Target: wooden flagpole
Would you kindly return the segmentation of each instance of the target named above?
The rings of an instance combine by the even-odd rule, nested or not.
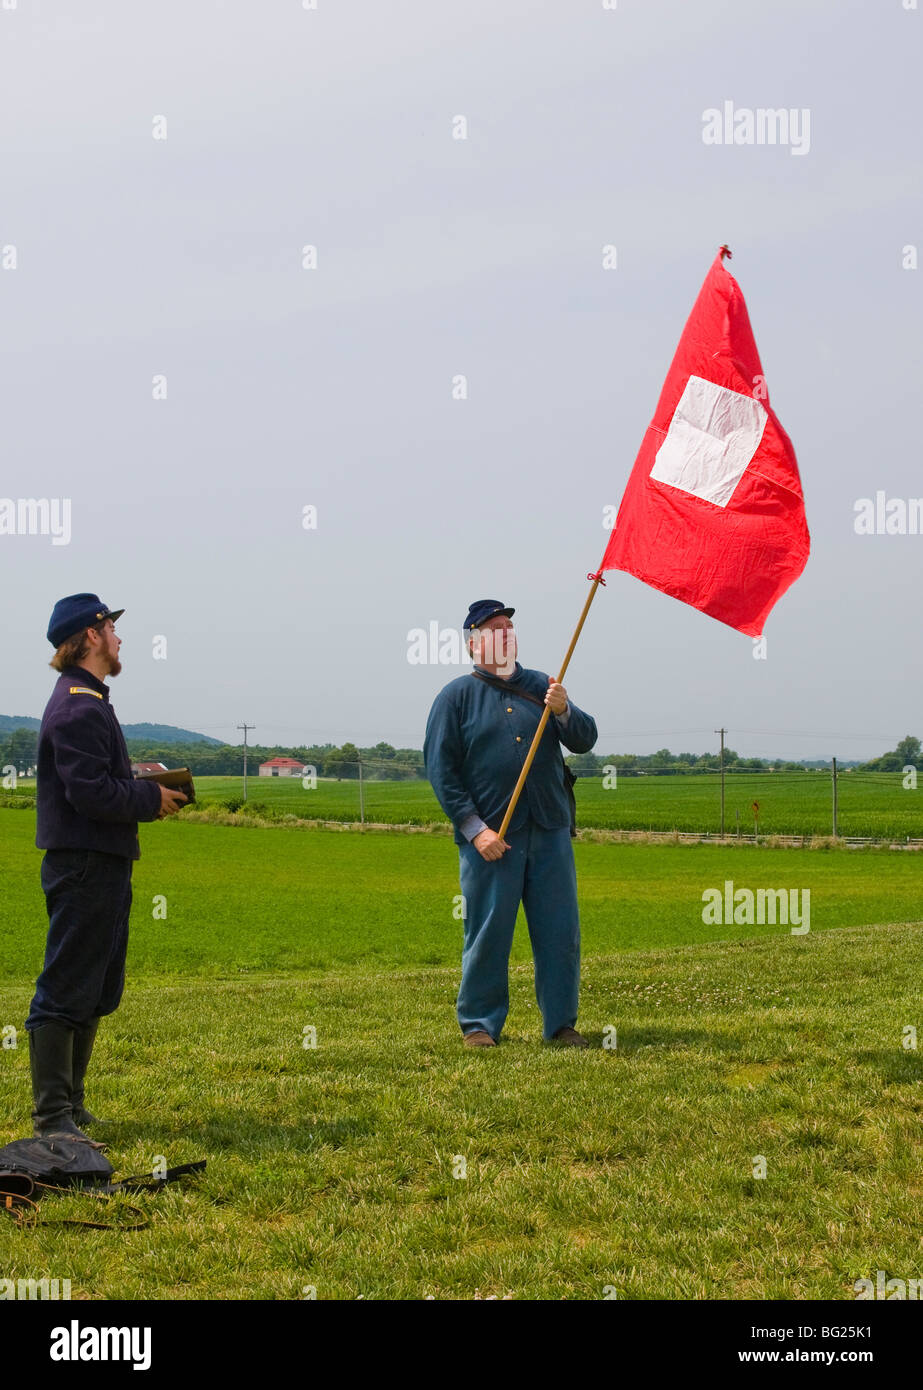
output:
[[[522,769],[498,833],[501,840],[504,838],[519,799],[539,744],[551,713],[551,707],[546,704]],[[562,683],[574,650],[592,602],[600,583],[605,583],[601,569],[597,573],[586,576],[593,582],[557,677],[557,683]]]

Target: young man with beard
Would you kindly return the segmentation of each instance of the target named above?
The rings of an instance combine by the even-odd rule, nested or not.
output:
[[[119,639],[113,626],[124,610],[110,611],[95,594],[76,594],[60,600],[54,607],[47,635],[56,650],[50,665],[61,673],[46,707],[39,735],[37,771],[37,846],[46,850],[40,874],[50,920],[44,962],[27,1020],[33,1093],[34,1136],[62,1135],[87,1140],[81,1128],[96,1120],[84,1106],[84,1080],[100,1017],[115,1011],[123,995],[133,861],[140,856],[137,822],[161,819],[176,812],[187,799],[183,793],[132,778],[129,755],[103,679],[120,674]]]
[[[545,1040],[583,1048],[589,1045],[575,1029],[578,1003],[580,947],[575,865],[571,841],[572,811],[561,744],[574,753],[590,751],[598,738],[595,721],[569,701],[566,689],[547,674],[523,668],[516,659],[516,640],[511,618],[515,610],[494,599],[473,603],[463,625],[474,664],[474,671],[449,683],[435,699],[427,724],[424,753],[427,774],[442,808],[453,824],[459,851],[464,923],[464,943],[457,1015],[466,1046],[495,1046],[509,1011],[508,966],[519,903],[524,905],[535,963],[535,985]],[[505,839],[497,833],[546,703],[552,711]]]

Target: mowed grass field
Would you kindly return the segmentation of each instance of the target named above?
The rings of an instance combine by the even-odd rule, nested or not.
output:
[[[619,777],[615,788],[604,788],[602,778],[580,778],[577,785],[578,826],[614,829],[645,829],[719,833],[720,827],[720,782],[717,774]],[[726,777],[725,806],[726,833],[735,834],[738,823],[744,836],[754,832],[753,802],[759,803],[759,835],[785,834],[826,836],[832,834],[832,785],[829,773],[730,774]],[[845,772],[838,777],[838,834],[900,839],[923,837],[923,789],[904,789],[901,774],[862,774]],[[359,820],[358,782],[320,779],[314,789],[304,789],[300,779],[250,777],[248,791],[249,801],[277,807],[305,819]],[[427,823],[445,819],[428,782],[363,781],[365,820],[389,823]],[[242,794],[242,778],[198,778],[196,791],[203,804]]]
[[[347,967],[382,968],[458,964],[462,926],[457,917],[458,853],[449,837],[413,833],[185,824],[179,819],[141,827],[142,857],[135,866],[130,966],[140,974],[239,974],[254,971],[314,972]],[[772,934],[780,928],[703,923],[703,891],[732,882],[737,887],[810,890],[811,931],[830,927],[923,920],[923,856],[917,852],[880,849],[771,850],[748,846],[575,843],[584,955]],[[0,978],[21,980],[37,970],[47,923],[39,880],[40,852],[34,848],[34,814],[0,809],[0,866],[5,949],[0,955]],[[523,962],[531,957],[523,916],[512,955]],[[154,918],[163,897],[167,918]]]
[[[518,929],[511,975],[511,1016],[500,1048],[466,1053],[453,1018],[462,925],[452,916],[458,858],[444,836],[183,824],[142,826],[126,1000],[102,1026],[87,1099],[111,1121],[104,1134],[118,1175],[206,1157],[205,1177],[136,1199],[151,1225],[131,1234],[46,1225],[26,1230],[0,1219],[2,1277],[71,1279],[74,1298],[524,1298],[852,1298],[859,1277],[919,1277],[923,1068],[905,1030],[922,1027],[923,859],[911,852],[577,843],[585,963],[580,1024],[594,1045],[587,1054],[541,1045],[525,928]],[[0,811],[3,953],[0,963],[0,1025],[22,1026],[41,954],[45,926],[31,811]],[[811,890],[811,933],[798,937],[782,926],[704,925],[701,893],[730,879],[738,887]],[[22,1032],[18,1047],[0,1049],[0,1143],[28,1133],[28,1049]],[[43,1216],[100,1218],[91,1198],[44,1198]],[[166,920],[152,917],[156,896],[166,896]],[[108,1216],[129,1220],[121,1202]]]

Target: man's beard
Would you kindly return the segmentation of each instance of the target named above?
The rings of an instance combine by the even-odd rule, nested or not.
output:
[[[108,654],[108,675],[113,677],[118,675],[121,671],[122,667],[118,655]]]

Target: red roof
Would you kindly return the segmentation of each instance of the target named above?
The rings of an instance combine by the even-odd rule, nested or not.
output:
[[[304,763],[295,759],[284,757],[277,757],[260,764],[261,767],[279,767],[283,766],[288,767],[303,767]]]

